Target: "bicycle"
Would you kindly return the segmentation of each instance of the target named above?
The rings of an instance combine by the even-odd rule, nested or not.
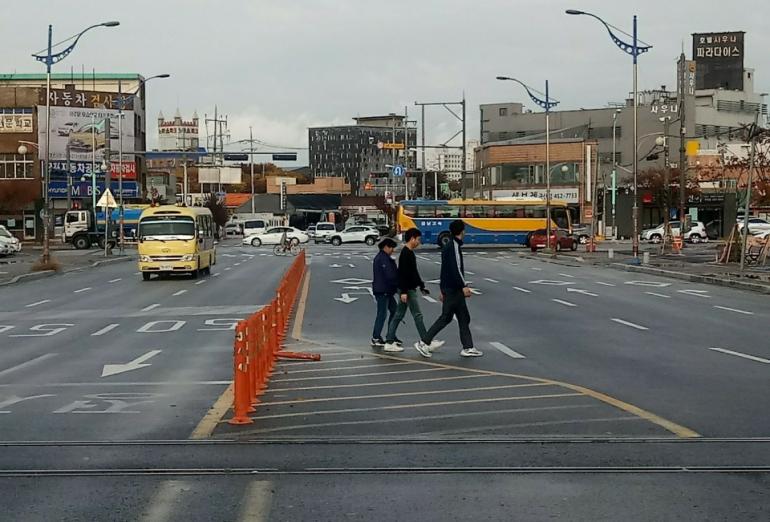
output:
[[[273,251],[273,255],[280,256],[290,254],[294,256],[298,255],[300,251],[299,245],[293,242],[286,244],[278,244],[274,246]]]

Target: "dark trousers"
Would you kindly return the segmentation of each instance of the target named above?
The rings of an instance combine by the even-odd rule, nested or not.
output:
[[[377,311],[372,336],[373,339],[377,339],[381,338],[382,332],[386,319],[386,315],[389,314],[388,321],[392,320],[397,308],[397,304],[393,294],[376,293],[374,296],[377,306]]]
[[[463,349],[473,348],[473,341],[469,326],[470,324],[470,316],[465,297],[461,289],[451,291],[446,292],[444,296],[441,314],[430,328],[422,341],[428,344],[433,341],[436,335],[450,323],[454,315],[456,317],[459,325],[460,338]]]
[[[414,289],[407,292],[407,303],[403,303],[399,298],[397,310],[394,315],[391,315],[387,334],[386,338],[386,342],[394,342],[396,338],[396,333],[399,326],[405,315],[407,307],[413,317],[420,339],[426,335],[426,330],[423,319],[423,315],[420,307],[418,290]]]

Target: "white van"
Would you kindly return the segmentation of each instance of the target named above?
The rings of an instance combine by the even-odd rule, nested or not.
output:
[[[320,222],[316,224],[314,236],[314,241],[316,244],[320,242],[328,242],[332,234],[336,233],[336,227],[334,223],[330,222]]]

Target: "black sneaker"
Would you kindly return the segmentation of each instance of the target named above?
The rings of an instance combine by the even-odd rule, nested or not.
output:
[[[385,341],[381,338],[372,338],[370,342],[372,347],[378,347],[380,348],[385,346]]]

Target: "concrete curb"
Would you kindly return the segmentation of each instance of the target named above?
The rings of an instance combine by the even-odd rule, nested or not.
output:
[[[104,265],[106,265],[133,260],[133,258],[129,256],[122,256],[113,258],[97,261],[85,266],[63,270],[59,272],[51,270],[49,271],[33,272],[16,276],[10,280],[5,282],[0,282],[0,287],[50,277],[59,274],[65,274],[80,271],[89,268],[95,268]]]
[[[580,264],[575,264],[575,263],[581,263],[576,258],[574,263],[563,262],[559,259],[550,258],[550,256],[546,254],[542,255],[535,255],[518,253],[519,257],[538,261],[546,263],[560,265],[560,266],[577,267],[584,266]]]
[[[770,294],[770,285],[759,284],[746,281],[741,281],[697,274],[691,274],[651,267],[630,265],[619,263],[613,263],[607,266],[611,268],[625,271],[652,274],[670,278],[708,284],[751,291],[766,294]]]

